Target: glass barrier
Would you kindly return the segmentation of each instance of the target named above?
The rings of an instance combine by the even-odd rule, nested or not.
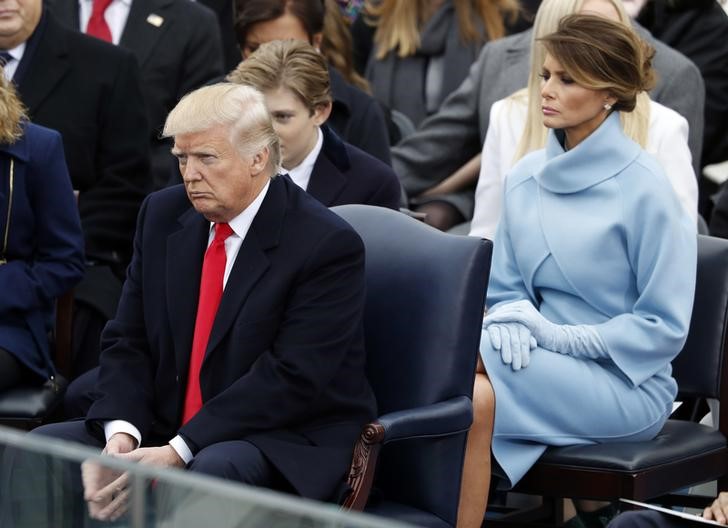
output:
[[[101,455],[96,451],[79,445],[27,434],[0,427],[0,528],[83,528],[87,527],[164,528],[305,528],[321,527],[372,528],[405,528],[409,525],[355,512],[342,512],[337,505],[320,503],[176,469],[165,469],[131,463]],[[104,482],[116,483],[123,474],[123,486],[115,487],[119,517],[113,521],[92,519],[89,514],[89,507],[83,497],[82,469],[87,472],[100,471]]]

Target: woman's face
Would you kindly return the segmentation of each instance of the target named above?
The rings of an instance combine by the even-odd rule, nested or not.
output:
[[[297,17],[286,11],[281,17],[274,19],[257,23],[252,25],[247,32],[245,41],[242,47],[243,58],[247,58],[251,54],[262,44],[275,40],[300,40],[311,44],[318,49],[322,39],[322,33],[317,33],[310,38],[302,22]]]
[[[593,90],[576,84],[565,71],[557,59],[547,52],[542,71],[542,84],[541,91],[543,119],[545,127],[564,130],[566,134],[566,147],[574,148],[597,128],[607,116],[608,112],[604,107],[605,103],[614,104],[616,100],[605,90]]]
[[[274,128],[280,140],[283,169],[289,170],[298,166],[313,149],[317,140],[317,128],[326,121],[330,112],[330,105],[320,105],[312,114],[299,97],[286,87],[282,86],[264,93],[267,106],[272,118]]]

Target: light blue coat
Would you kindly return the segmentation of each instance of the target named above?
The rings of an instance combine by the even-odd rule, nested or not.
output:
[[[608,361],[577,358],[539,348],[532,352],[530,366],[520,371],[512,371],[492,348],[486,331],[481,338],[481,353],[496,394],[496,409],[493,454],[514,485],[549,445],[565,445],[624,440],[643,440],[653,437],[664,424],[677,391],[670,364],[685,343],[694,297],[697,252],[694,226],[678,202],[658,162],[623,134],[616,111],[593,133],[576,147],[566,153],[557,137],[563,133],[550,131],[546,147],[523,158],[507,177],[503,214],[496,236],[487,303],[492,309],[497,305],[527,298],[554,324],[592,324],[608,348]]]

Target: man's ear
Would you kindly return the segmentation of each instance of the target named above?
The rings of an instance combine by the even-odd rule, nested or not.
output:
[[[328,119],[331,113],[332,109],[332,104],[329,100],[328,102],[317,105],[314,110],[313,115],[313,120],[316,125],[320,126],[325,123]]]
[[[270,154],[270,151],[268,147],[265,147],[257,153],[252,156],[249,167],[252,176],[256,176],[263,172],[267,166]]]

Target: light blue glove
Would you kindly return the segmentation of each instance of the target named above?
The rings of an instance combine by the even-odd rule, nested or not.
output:
[[[501,358],[504,364],[510,364],[512,369],[516,371],[527,367],[530,361],[530,350],[536,347],[536,342],[527,327],[519,323],[502,323],[500,324],[492,324],[485,327],[488,332],[491,344],[494,349],[501,352]]]
[[[503,305],[485,317],[483,325],[487,327],[494,324],[513,323],[520,323],[527,327],[540,346],[545,349],[574,356],[595,359],[608,357],[607,349],[601,337],[593,327],[588,325],[559,325],[550,322],[536,309],[530,301],[523,300]]]

